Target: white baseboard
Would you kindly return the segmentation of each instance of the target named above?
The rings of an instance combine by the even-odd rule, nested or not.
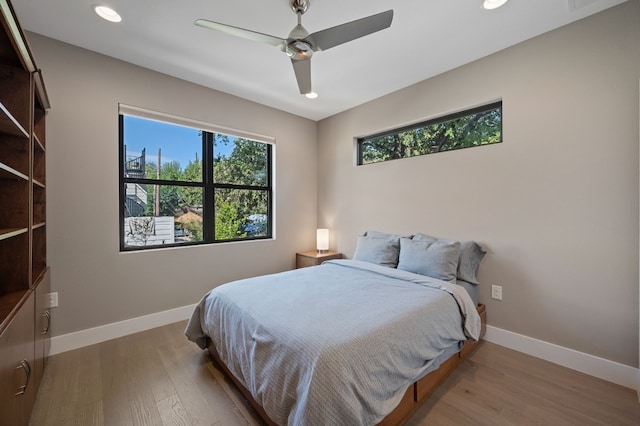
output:
[[[487,326],[487,331],[485,337],[487,341],[555,363],[571,369],[576,370],[631,389],[637,389],[640,393],[640,369],[570,349],[526,336],[491,326]]]
[[[488,325],[485,340],[503,346],[606,380],[633,389],[637,389],[640,397],[640,370],[632,367],[522,335]],[[195,304],[127,320],[51,338],[50,356],[56,354],[91,345],[149,329],[188,319],[195,308]]]
[[[54,337],[51,340],[50,355],[53,355],[106,341],[142,331],[181,321],[189,318],[193,312],[196,304],[130,319],[89,329]]]

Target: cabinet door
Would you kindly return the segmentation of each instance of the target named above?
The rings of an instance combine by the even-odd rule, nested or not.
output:
[[[49,304],[48,305],[50,289],[50,275],[48,267],[45,273],[35,289],[35,349],[34,372],[34,381],[33,386],[37,389],[41,381],[50,347],[50,340],[49,331],[51,323]]]
[[[2,421],[9,425],[26,425],[30,416],[30,411],[35,400],[36,392],[31,371],[33,365],[34,351],[33,337],[35,331],[33,318],[35,305],[33,293],[29,292],[29,296],[0,338],[0,413],[2,413]]]

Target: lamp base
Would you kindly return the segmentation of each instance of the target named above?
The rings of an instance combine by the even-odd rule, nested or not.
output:
[[[328,253],[329,250],[317,250],[318,255],[319,254],[323,254]]]

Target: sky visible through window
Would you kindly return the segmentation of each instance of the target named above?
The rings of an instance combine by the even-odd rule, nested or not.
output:
[[[127,151],[127,157],[139,156],[144,148],[146,151],[147,162],[157,162],[158,149],[161,148],[161,164],[177,161],[183,169],[196,158],[196,152],[199,159],[202,159],[202,139],[198,129],[124,115],[124,141]],[[233,149],[234,144],[230,143],[226,145],[217,145],[215,155],[228,156]],[[234,139],[230,137],[231,142]]]

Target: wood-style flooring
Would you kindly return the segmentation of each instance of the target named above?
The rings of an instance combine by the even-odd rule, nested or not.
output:
[[[186,322],[180,322],[50,357],[31,418],[31,425],[133,426],[138,425],[205,425],[210,426],[261,425],[260,420],[241,395],[212,363],[207,354],[185,338],[183,333]],[[634,391],[485,341],[420,408],[405,425],[640,425],[640,404]]]

